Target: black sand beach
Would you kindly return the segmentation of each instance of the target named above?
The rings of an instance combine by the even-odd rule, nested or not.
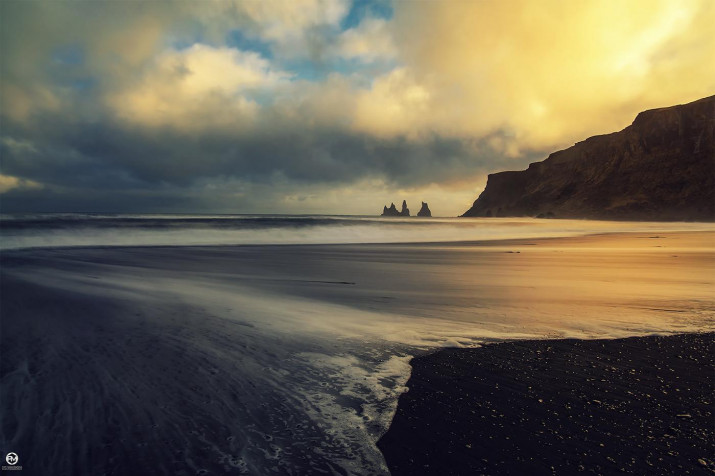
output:
[[[411,389],[400,397],[397,411],[389,431],[378,442],[393,476],[425,474],[471,475],[592,474],[707,475],[715,473],[715,422],[713,418],[715,381],[715,333],[608,340],[554,340],[511,342],[470,349],[447,349],[412,360],[413,373],[407,385]]]
[[[389,475],[388,466],[376,443],[388,429],[410,373],[410,358],[440,348],[519,339],[606,338],[713,331],[713,231],[667,233],[663,230],[564,238],[526,239],[473,243],[164,247],[89,247],[4,250],[0,254],[0,450],[17,453],[23,474],[60,476],[242,474],[256,475],[321,474]],[[576,374],[591,413],[579,412],[553,429],[565,438],[566,427],[584,431],[569,435],[603,458],[592,463],[605,469],[613,439],[596,431],[601,424],[598,403],[614,406],[612,372],[603,372],[608,383],[586,382],[585,369],[543,351],[526,360],[515,350],[533,345],[560,346],[552,342],[533,344],[507,344],[469,351],[446,351],[414,363],[429,362],[441,355],[455,379],[430,377],[434,387],[460,404],[448,405],[426,395],[414,416],[434,411],[439,423],[398,439],[404,405],[382,446],[392,438],[416,449],[407,457],[386,450],[387,461],[394,467],[420,453],[414,474],[471,472],[472,461],[446,452],[467,452],[483,443],[477,432],[495,439],[491,453],[515,466],[542,448],[569,473],[576,472],[584,456],[567,455],[577,466],[563,466],[561,452],[571,449],[540,424],[547,407],[566,417],[566,408],[551,408],[551,397],[538,388],[568,388]],[[634,412],[654,429],[653,438],[667,438],[648,461],[670,473],[685,474],[676,467],[698,468],[700,457],[708,464],[708,418],[698,400]],[[491,362],[502,367],[499,388],[516,388],[530,398],[504,398],[501,390],[485,397],[459,387],[474,366],[458,356],[494,351]],[[680,378],[700,378],[701,389],[713,381],[712,368],[686,377],[677,354],[707,356],[706,349],[684,344],[682,352],[658,350]],[[514,426],[484,426],[479,415],[499,403],[522,410],[497,412],[516,418]],[[622,369],[649,368],[648,353],[622,348],[602,353],[637,360]],[[519,453],[505,444],[505,428],[517,428],[535,444]],[[541,374],[530,367],[545,365],[544,355],[565,371]],[[654,474],[639,450],[633,472]],[[405,399],[421,396],[418,367]],[[570,360],[622,368],[590,354]],[[659,395],[651,383],[637,383],[631,391]],[[526,377],[509,380],[507,368],[522,369]],[[425,445],[434,437],[445,439],[422,452],[414,443]],[[658,383],[656,377],[640,369],[634,377]],[[478,419],[481,426],[450,427],[452,421],[468,423]],[[698,388],[672,384],[668,392]],[[535,463],[519,473],[534,474]],[[503,355],[514,348],[513,363]],[[560,392],[559,399],[581,397]],[[633,443],[652,445],[640,436]]]

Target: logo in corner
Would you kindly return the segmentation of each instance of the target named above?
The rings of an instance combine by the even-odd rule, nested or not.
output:
[[[13,452],[11,452],[6,455],[6,462],[10,465],[14,465],[18,463],[19,458],[17,454]]]

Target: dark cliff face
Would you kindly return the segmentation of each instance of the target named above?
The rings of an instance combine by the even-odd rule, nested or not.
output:
[[[646,111],[639,114],[631,125],[619,132],[590,138],[562,151],[555,152],[542,162],[532,163],[527,170],[503,172],[489,175],[486,188],[463,217],[520,216],[630,220],[715,220],[715,95],[688,104]]]

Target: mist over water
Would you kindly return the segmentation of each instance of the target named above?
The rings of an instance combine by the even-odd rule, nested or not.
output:
[[[0,365],[0,445],[17,453],[29,474],[388,474],[375,442],[389,426],[399,395],[405,390],[411,357],[439,346],[467,346],[507,338],[612,337],[715,329],[713,225],[694,223],[640,223],[513,219],[380,219],[364,217],[190,216],[71,215],[3,216],[0,232],[0,314],[2,354]]]
[[[659,230],[664,231],[679,231],[713,229],[713,225],[694,223],[611,222],[582,220],[541,220],[526,218],[392,218],[348,216],[232,215],[121,215],[67,213],[69,214],[21,214],[0,216],[0,250],[45,247],[235,245],[272,244],[400,243],[474,241],[525,238],[574,236],[595,233]]]

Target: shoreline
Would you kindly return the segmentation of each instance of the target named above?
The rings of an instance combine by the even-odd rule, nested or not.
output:
[[[715,388],[715,332],[589,340],[571,339],[512,341],[485,345],[478,348],[446,348],[412,360],[408,391],[400,396],[396,413],[388,430],[377,443],[393,476],[413,474],[620,474],[712,474],[715,469],[713,454],[715,435],[713,392]]]
[[[204,243],[184,245],[176,244],[141,244],[81,245],[33,246],[14,248],[0,248],[1,253],[31,252],[38,251],[137,249],[184,249],[229,248],[286,248],[293,247],[304,248],[327,247],[351,247],[356,246],[363,247],[378,246],[393,247],[407,246],[454,247],[496,248],[503,246],[532,246],[539,244],[569,245],[573,242],[581,242],[591,245],[593,241],[604,240],[611,240],[615,238],[628,239],[664,239],[669,237],[683,237],[690,240],[705,236],[715,235],[715,229],[709,230],[654,230],[637,230],[592,232],[558,236],[544,236],[446,241],[442,240],[434,241],[373,241],[310,243]],[[655,232],[659,236],[635,236],[638,235],[653,235]]]
[[[560,235],[542,235],[513,237],[509,238],[501,237],[475,239],[410,241],[341,241],[318,243],[304,242],[208,243],[177,244],[171,243],[136,243],[57,245],[45,245],[0,247],[0,253],[36,252],[72,250],[151,249],[262,248],[274,247],[279,248],[301,247],[305,248],[328,247],[332,248],[347,247],[369,247],[373,246],[396,247],[418,247],[425,246],[437,248],[452,247],[489,248],[497,248],[501,246],[523,246],[544,245],[573,246],[576,242],[590,247],[602,240],[611,241],[618,239],[623,240],[646,238],[683,238],[690,241],[700,241],[706,247],[713,241],[706,239],[715,234],[715,229],[681,229],[671,230],[659,228],[654,229],[602,231],[594,230],[574,232]],[[707,222],[682,222],[685,224],[715,225]],[[634,247],[642,247],[640,243],[633,242]],[[663,224],[672,224],[681,222],[663,222]]]

